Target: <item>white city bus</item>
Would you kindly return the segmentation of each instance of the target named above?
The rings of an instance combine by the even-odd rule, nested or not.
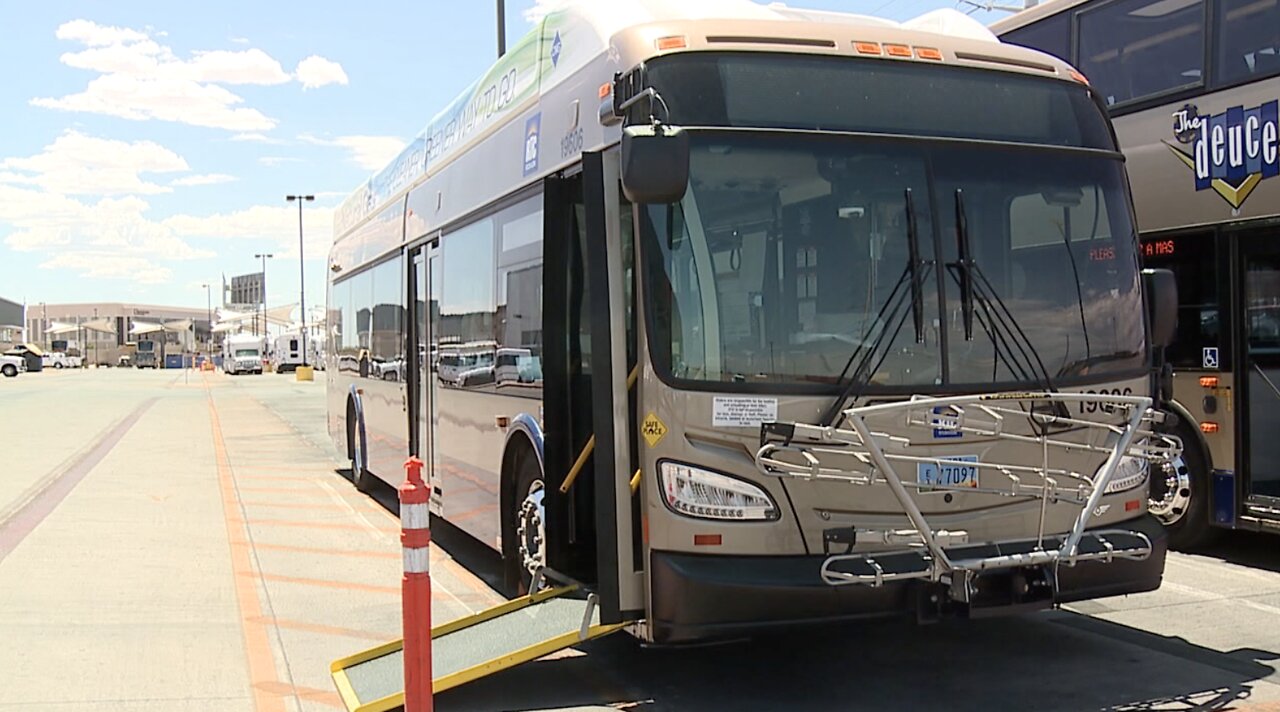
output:
[[[1168,274],[1141,275],[1125,170],[1103,105],[1070,65],[1038,52],[1002,44],[982,26],[948,9],[905,23],[730,0],[702,3],[644,0],[571,5],[551,13],[337,210],[329,269],[329,427],[359,486],[402,482],[407,455],[424,459],[434,513],[503,555],[512,593],[548,580],[577,580],[594,594],[601,624],[631,622],[634,634],[663,643],[718,638],[779,626],[914,612],[922,618],[1022,610],[1158,587],[1166,552],[1163,528],[1146,512],[1148,464],[1176,454],[1178,441],[1153,434],[1151,347],[1173,331]],[[463,380],[460,356],[484,342],[490,370],[527,377],[524,387],[498,387],[496,376]],[[378,379],[377,363],[408,363],[404,380]],[[1157,298],[1144,310],[1143,279]]]

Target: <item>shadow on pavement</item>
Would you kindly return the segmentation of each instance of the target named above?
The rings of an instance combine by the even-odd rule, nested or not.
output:
[[[1249,567],[1280,573],[1280,535],[1260,532],[1233,531],[1227,533],[1218,541],[1208,547],[1192,552],[1198,554]]]
[[[498,553],[449,523],[433,515],[430,522],[432,540],[443,548],[452,558],[491,588],[501,591],[503,582],[502,562]],[[371,488],[367,495],[392,515],[399,517],[399,503],[397,489],[378,479]],[[350,483],[352,475],[350,468],[336,471]]]
[[[1253,683],[1274,671],[1259,661],[1277,659],[1277,653],[1243,649],[1225,653],[1064,611],[1035,616],[977,621],[953,621],[925,627],[890,621],[800,630],[727,645],[692,648],[645,648],[623,634],[583,645],[575,657],[539,661],[437,696],[438,710],[504,710],[576,707],[651,710],[935,710],[1082,710],[1227,709],[1253,697]]]

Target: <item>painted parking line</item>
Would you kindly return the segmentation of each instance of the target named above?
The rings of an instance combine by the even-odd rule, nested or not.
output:
[[[94,445],[55,474],[45,479],[40,487],[26,498],[26,502],[0,522],[0,562],[15,549],[70,493],[115,446],[157,399],[151,398],[142,403],[103,434]]]

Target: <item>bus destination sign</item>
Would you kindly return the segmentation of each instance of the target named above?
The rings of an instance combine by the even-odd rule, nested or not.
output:
[[[1238,210],[1262,180],[1280,175],[1280,101],[1270,101],[1251,108],[1236,105],[1219,114],[1201,116],[1196,105],[1188,104],[1173,114],[1173,133],[1178,142],[1191,147],[1188,152],[1166,142],[1177,157],[1194,173],[1196,191],[1211,189]]]

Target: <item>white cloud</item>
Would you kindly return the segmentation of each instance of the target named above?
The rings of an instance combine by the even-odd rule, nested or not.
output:
[[[202,186],[220,184],[232,182],[239,180],[234,176],[223,174],[198,174],[177,179],[171,182],[171,186]]]
[[[62,24],[55,33],[58,39],[77,41],[89,46],[99,46],[124,42],[146,40],[147,34],[132,29],[98,25],[90,20],[78,19]]]
[[[358,135],[340,136],[333,138],[324,138],[309,134],[300,134],[297,139],[310,144],[344,148],[350,152],[350,159],[357,165],[369,171],[375,171],[383,168],[404,149],[405,143],[403,139],[393,136],[376,136]]]
[[[240,97],[220,86],[185,80],[163,79],[145,79],[121,73],[103,75],[91,81],[83,92],[58,98],[37,98],[30,100],[33,105],[70,111],[103,114],[134,120],[154,119],[236,131],[260,131],[273,129],[277,122],[253,108],[232,108],[243,101]]]
[[[241,51],[215,50],[195,53],[191,62],[173,64],[174,73],[180,75],[189,74],[192,80],[203,82],[238,84],[274,85],[288,82],[292,78],[283,69],[279,62],[261,50],[253,48]]]
[[[302,83],[304,89],[318,88],[330,84],[348,85],[348,77],[340,64],[316,55],[311,55],[299,62],[294,75],[298,81]]]
[[[245,100],[222,85],[280,85],[296,79],[307,89],[334,83],[347,84],[348,78],[339,64],[312,54],[297,65],[296,77],[285,71],[279,61],[260,49],[194,51],[187,60],[177,56],[170,47],[155,41],[165,33],[100,25],[80,18],[58,27],[57,37],[84,45],[84,50],[62,54],[61,61],[69,66],[99,73],[81,92],[58,97],[35,97],[30,103],[47,108],[109,115],[134,120],[161,120],[243,132],[258,132],[272,129],[278,123],[255,108],[243,106]]]
[[[159,224],[174,233],[190,239],[203,238],[226,240],[251,240],[270,239],[277,245],[272,249],[277,258],[297,258],[298,226],[297,206],[282,201],[279,205],[260,205],[233,212],[199,216],[191,215],[178,215],[164,220]],[[328,252],[332,234],[332,207],[314,207],[309,202],[303,210],[303,229],[306,253],[311,259],[324,259]]]
[[[75,272],[79,277],[86,278],[117,279],[143,284],[167,284],[172,278],[172,270],[158,265],[143,257],[117,255],[109,253],[86,251],[84,252],[60,252],[39,265],[44,269],[61,269]]]
[[[284,144],[285,141],[267,136],[261,133],[239,133],[230,137],[230,141],[243,142],[255,142],[267,144]]]
[[[169,188],[144,180],[140,174],[184,172],[190,170],[187,162],[176,153],[151,141],[129,142],[92,137],[69,129],[35,156],[0,160],[0,168],[9,170],[0,174],[0,182],[36,185],[51,193],[62,195],[100,195],[149,194],[169,192]]]
[[[232,37],[228,40],[235,44],[250,44],[250,39],[243,37]]]
[[[139,197],[104,198],[94,203],[87,203],[62,195],[36,190],[0,185],[0,221],[14,227],[4,240],[5,244],[18,252],[88,252],[168,260],[190,260],[214,256],[211,251],[194,248],[172,230],[147,218],[148,204]]]

